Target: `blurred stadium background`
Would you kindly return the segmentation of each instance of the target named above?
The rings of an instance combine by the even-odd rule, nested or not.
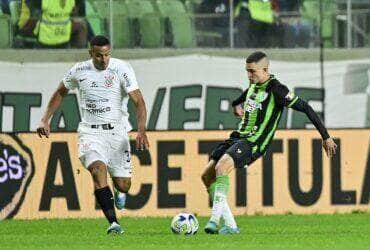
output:
[[[44,242],[55,248],[120,247],[122,243],[134,248],[133,242],[143,242],[145,249],[171,248],[177,243],[177,248],[210,247],[217,249],[249,246],[256,249],[368,249],[370,187],[370,0],[49,0],[0,0],[0,221],[0,234],[6,248],[25,248],[19,237],[29,239],[30,248],[45,248]],[[34,132],[50,97],[62,77],[75,62],[88,59],[88,40],[99,33],[111,38],[113,49],[112,56],[129,61],[133,66],[148,107],[148,126],[151,149],[145,153],[133,151],[134,176],[126,210],[119,215],[127,232],[126,242],[104,238],[105,221],[100,219],[103,215],[95,203],[91,178],[77,159],[77,128],[80,117],[76,92],[70,92],[51,122],[53,133],[49,140],[39,140]],[[170,217],[184,210],[199,215],[202,228],[210,211],[207,193],[202,186],[200,177],[212,148],[227,136],[237,123],[230,108],[230,102],[248,86],[244,65],[245,58],[256,49],[264,50],[271,58],[271,71],[287,86],[309,102],[319,114],[340,147],[337,155],[330,161],[321,149],[320,136],[303,115],[290,111],[284,113],[275,139],[266,155],[247,170],[239,170],[232,175],[232,187],[229,202],[240,223],[243,235],[221,242],[216,238],[209,239],[202,232],[194,239],[185,240],[172,237],[169,230]],[[71,25],[67,33],[41,30],[39,20]],[[135,116],[131,114],[130,121],[135,129]],[[135,112],[129,104],[130,113]]]

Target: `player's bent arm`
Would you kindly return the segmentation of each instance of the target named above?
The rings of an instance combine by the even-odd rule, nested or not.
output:
[[[150,148],[149,147],[149,143],[146,134],[145,129],[147,116],[146,109],[145,101],[144,100],[140,90],[138,89],[128,93],[129,96],[133,102],[136,107],[136,111],[138,126],[138,133],[136,137],[136,146],[138,150],[142,150]]]
[[[248,91],[248,89],[246,89],[239,97],[232,102],[232,107],[238,106],[239,105],[246,101],[246,95]]]
[[[145,131],[145,127],[147,116],[146,106],[141,91],[138,89],[128,93],[129,96],[133,102],[136,108],[136,113],[138,125],[138,132],[143,132]]]
[[[315,127],[319,132],[321,136],[324,141],[330,137],[325,127],[318,116],[309,104],[305,101],[299,98],[297,100],[291,107],[292,108],[295,110],[305,113],[309,119]]]
[[[234,100],[231,104],[233,111],[234,115],[239,118],[242,118],[244,113],[244,111],[242,107],[241,106],[242,103],[245,102],[246,98],[246,95],[248,91],[248,89],[246,89],[238,98]]]
[[[46,122],[48,122],[52,115],[53,115],[60,105],[64,97],[68,94],[68,90],[62,82],[61,82],[49,101],[47,108],[41,120],[41,121]]]

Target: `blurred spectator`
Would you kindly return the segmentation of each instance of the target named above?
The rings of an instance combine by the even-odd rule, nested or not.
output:
[[[273,11],[272,6],[272,2],[268,0],[241,0],[237,1],[234,13],[235,21],[235,26],[237,30],[237,33],[235,41],[235,47],[251,47],[255,48],[268,47],[274,46],[276,42],[274,38],[275,27]]]
[[[229,0],[203,0],[200,4],[197,12],[204,14],[214,14],[214,16],[202,17],[198,28],[204,31],[210,31],[218,33],[221,37],[216,44],[212,44],[215,46],[228,46],[229,28]]]
[[[9,2],[12,0],[1,0],[0,5],[1,5],[0,8],[4,14],[9,14],[10,16]]]
[[[298,12],[301,5],[303,1],[304,0],[274,0],[274,4],[276,4],[278,9],[278,11],[283,12],[289,12],[294,11]]]
[[[274,4],[274,11],[276,12],[277,20],[277,33],[281,39],[281,43],[279,47],[293,48],[294,47],[309,47],[310,42],[313,28],[309,23],[302,20],[300,12],[299,13],[302,2],[302,0],[273,0]]]
[[[87,37],[87,28],[86,21],[82,18],[77,18],[78,14],[84,14],[84,1],[66,0],[22,0],[21,13],[18,24],[19,30],[19,34],[29,37],[36,37],[41,47],[62,48],[68,47],[70,45],[77,48],[82,48],[86,47]]]

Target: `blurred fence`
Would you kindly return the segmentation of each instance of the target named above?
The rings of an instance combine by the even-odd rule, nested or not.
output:
[[[328,48],[337,47],[369,47],[370,2],[361,0],[323,0],[283,1],[251,0],[247,1],[235,0],[214,1],[200,0],[95,0],[77,1],[73,12],[67,13],[72,20],[72,33],[69,43],[40,45],[40,34],[35,32],[37,21],[46,19],[39,6],[28,6],[24,0],[10,0],[6,9],[3,5],[3,14],[0,10],[0,47],[5,48],[11,47],[20,48],[57,47],[71,48],[78,47],[82,42],[86,47],[86,41],[94,35],[102,34],[110,37],[115,48],[155,48],[170,47],[179,48],[204,47],[273,48],[318,47],[320,42],[320,26],[324,46]],[[319,15],[320,3],[322,7],[322,16]]]

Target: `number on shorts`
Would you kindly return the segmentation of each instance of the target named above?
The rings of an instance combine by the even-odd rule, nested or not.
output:
[[[131,156],[130,151],[126,150],[125,153],[127,159],[126,160],[127,162],[131,162]]]

